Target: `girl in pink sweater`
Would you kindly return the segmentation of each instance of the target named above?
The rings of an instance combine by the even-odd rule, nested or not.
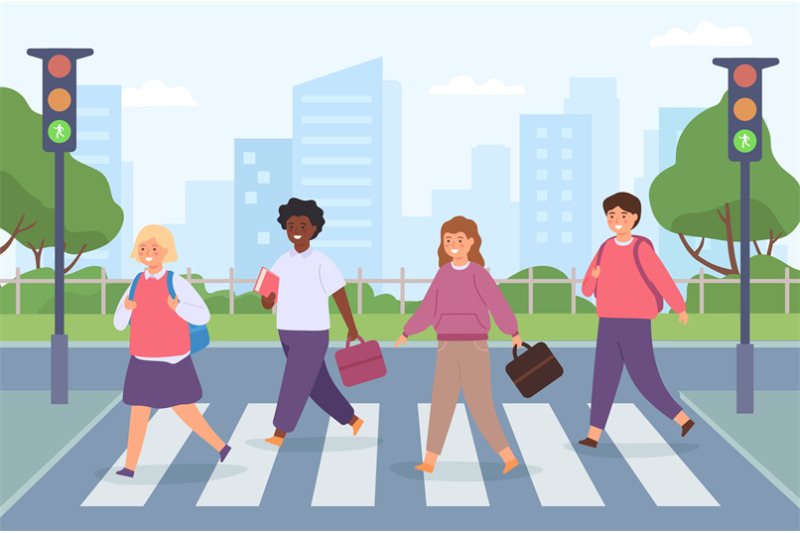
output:
[[[442,450],[462,387],[466,403],[479,429],[494,450],[504,462],[504,474],[519,465],[500,426],[493,403],[491,391],[489,348],[487,342],[490,325],[490,313],[501,331],[512,336],[515,348],[521,345],[516,318],[497,285],[486,269],[480,251],[481,239],[475,221],[457,215],[442,226],[439,250],[439,269],[420,306],[407,323],[395,346],[404,345],[409,336],[433,326],[437,334],[438,346],[425,458],[416,469],[431,473]]]
[[[694,424],[670,395],[663,383],[656,366],[651,335],[651,320],[655,318],[666,300],[674,311],[679,314],[679,322],[686,324],[688,320],[683,297],[666,269],[657,256],[649,240],[631,234],[632,229],[638,224],[641,213],[641,202],[629,193],[621,192],[608,197],[603,203],[609,229],[617,235],[606,241],[597,252],[584,277],[582,292],[588,297],[595,293],[599,320],[591,404],[590,426],[587,438],[578,442],[589,447],[596,447],[608,418],[624,365],[637,388],[653,406],[680,425],[684,437]]]

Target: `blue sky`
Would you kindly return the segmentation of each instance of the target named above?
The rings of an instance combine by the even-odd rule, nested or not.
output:
[[[143,199],[156,186],[165,194],[138,205],[133,224],[139,226],[156,218],[162,223],[183,222],[183,182],[190,179],[232,179],[234,137],[291,137],[291,93],[293,85],[378,57],[384,58],[384,78],[400,81],[403,87],[403,136],[404,214],[427,215],[430,188],[464,187],[469,181],[470,148],[479,144],[501,144],[511,148],[513,178],[518,177],[520,113],[561,113],[571,77],[616,76],[621,107],[621,188],[630,188],[633,178],[642,175],[642,131],[657,128],[658,107],[706,107],[717,103],[726,85],[726,72],[710,62],[716,56],[777,56],[782,62],[765,73],[764,114],[773,136],[773,150],[780,163],[797,178],[800,167],[800,130],[798,51],[800,47],[800,8],[797,3],[760,4],[752,3],[650,3],[370,4],[248,3],[238,4],[0,3],[0,84],[19,90],[38,111],[41,105],[41,64],[24,53],[28,47],[93,47],[96,53],[79,64],[80,84],[119,84],[125,89],[138,89],[151,80],[186,89],[198,105],[178,107],[126,107],[123,111],[123,159],[135,162],[136,199]],[[651,40],[680,29],[691,34],[706,20],[719,28],[742,28],[753,44],[730,46],[651,46]],[[431,87],[447,85],[456,76],[470,76],[480,84],[496,78],[508,87],[521,86],[525,95],[485,96],[429,95]]]

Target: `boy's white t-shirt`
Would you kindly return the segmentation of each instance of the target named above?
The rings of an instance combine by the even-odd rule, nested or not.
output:
[[[312,248],[300,253],[293,249],[281,256],[270,269],[280,278],[276,305],[277,325],[278,330],[311,331],[330,330],[330,318],[328,300],[331,295],[345,286],[345,280],[332,260],[324,254]]]

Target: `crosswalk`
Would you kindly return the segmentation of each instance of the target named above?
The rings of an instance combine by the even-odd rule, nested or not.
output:
[[[514,450],[519,450],[521,467],[530,481],[531,498],[537,498],[542,507],[602,507],[606,505],[585,463],[592,454],[576,450],[551,405],[546,403],[502,403],[511,431],[507,436]],[[657,507],[718,507],[719,503],[634,404],[613,404],[606,431],[623,461],[617,462],[618,468],[629,468]],[[378,469],[380,403],[360,403],[353,406],[366,422],[357,436],[352,436],[352,427],[329,420],[310,505],[314,507],[375,507],[378,475],[393,475]],[[263,441],[263,434],[274,416],[276,403],[251,403],[246,406],[228,442],[232,449],[225,462],[215,466],[196,503],[197,507],[260,507],[275,465],[281,460],[281,450]],[[124,465],[126,450],[84,499],[82,507],[144,507],[190,436],[190,431],[172,410],[159,410],[150,421],[144,446],[134,479],[119,477],[114,473]],[[483,438],[471,429],[467,410],[462,402],[456,408],[442,453],[433,474],[420,474],[426,507],[488,507],[491,503],[474,438]],[[430,404],[417,404],[421,458],[425,454]],[[197,404],[203,413],[210,404]]]

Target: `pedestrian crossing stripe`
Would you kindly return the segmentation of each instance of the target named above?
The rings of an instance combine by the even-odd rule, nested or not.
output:
[[[716,500],[635,405],[630,403],[614,403],[605,430],[608,435],[653,500],[658,506],[683,507],[695,507],[720,506]]]
[[[255,507],[259,506],[277,456],[279,448],[264,441],[266,437],[275,413],[276,403],[252,403],[247,405],[228,443],[232,447],[224,463],[217,464],[197,503],[201,507],[209,506],[232,507]]]
[[[605,505],[581,460],[550,405],[546,403],[503,403],[507,418],[521,455],[520,461],[527,471],[542,507],[597,507]],[[605,431],[657,506],[716,506],[720,505],[634,404],[614,404]],[[356,411],[365,422],[356,438],[350,426],[329,422],[310,506],[351,507],[375,505],[380,403],[353,404]],[[276,407],[275,403],[253,403],[247,405],[229,441],[232,449],[224,463],[217,464],[197,502],[199,507],[256,507],[260,505],[280,449],[264,442],[265,429],[270,427]],[[82,507],[140,507],[145,505],[192,432],[170,408],[157,411],[148,424],[146,441],[133,479],[116,475],[116,471],[124,467],[126,449],[82,503]],[[427,507],[453,506],[487,507],[489,501],[465,405],[457,403],[445,444],[433,474],[422,474]],[[422,459],[425,453],[430,412],[430,403],[421,403],[417,405]],[[202,414],[209,404],[197,404]]]
[[[311,505],[316,506],[362,506],[370,507],[375,505],[375,492],[377,477],[377,467],[379,404],[375,403],[353,404],[354,411],[364,422],[357,436],[353,436],[352,427],[348,425],[342,425],[332,418],[329,422]]]
[[[522,461],[526,466],[542,506],[584,506],[588,507],[605,506],[573,446],[571,439],[567,436],[550,405],[545,403],[504,403],[503,405],[522,457]]]
[[[449,506],[489,506],[488,498],[464,403],[458,403],[456,407],[442,452],[433,473],[424,473],[424,483],[427,507]],[[422,459],[425,455],[430,413],[430,403],[420,403],[418,407],[421,442]]]
[[[192,432],[190,428],[184,424],[172,409],[161,409],[149,420],[145,440],[135,472],[135,478],[130,478],[117,475],[116,472],[124,467],[127,449],[121,455],[80,506],[91,507],[107,507],[111,506],[128,507],[140,507],[145,505]],[[205,403],[195,404],[202,415],[210,404]]]

